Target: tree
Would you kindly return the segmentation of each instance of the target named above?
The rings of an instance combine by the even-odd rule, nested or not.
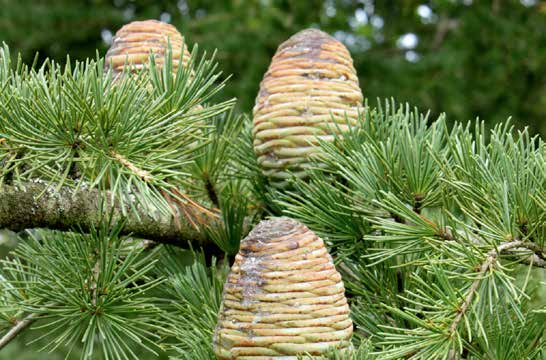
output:
[[[355,358],[389,359],[442,359],[541,358],[544,354],[544,316],[546,309],[537,292],[544,288],[546,213],[546,145],[541,138],[502,123],[489,132],[483,124],[447,126],[444,114],[431,121],[427,114],[390,100],[366,107],[351,130],[319,144],[321,153],[305,179],[295,179],[284,189],[275,188],[264,176],[254,154],[249,121],[233,112],[234,101],[214,101],[224,85],[214,61],[194,50],[187,67],[180,66],[175,75],[169,54],[163,69],[155,65],[153,56],[148,70],[115,79],[105,70],[102,58],[60,65],[50,60],[34,69],[12,59],[6,46],[0,56],[0,128],[2,152],[0,226],[19,232],[20,242],[13,254],[1,262],[0,320],[1,348],[24,330],[34,333],[44,349],[78,353],[81,357],[142,358],[142,351],[185,359],[214,359],[211,345],[224,279],[242,238],[257,221],[268,215],[285,215],[301,221],[326,241],[344,278],[355,327]]]

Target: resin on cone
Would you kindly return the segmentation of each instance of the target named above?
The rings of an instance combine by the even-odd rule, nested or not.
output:
[[[155,20],[148,20],[144,21],[135,21],[123,26],[115,35],[111,46],[106,55],[105,64],[109,69],[111,66],[114,76],[116,76],[122,73],[126,64],[137,70],[141,69],[148,65],[151,52],[155,57],[155,62],[158,66],[162,66],[165,61],[165,57],[169,43],[172,50],[173,68],[173,72],[176,73],[181,57],[183,66],[186,66],[191,56],[184,45],[184,40],[182,36],[175,27],[169,24]]]
[[[334,139],[334,134],[345,131],[348,127],[357,124],[358,113],[362,106],[363,97],[349,51],[343,44],[324,32],[314,29],[307,29],[296,34],[280,45],[261,83],[253,113],[253,124],[254,149],[262,170],[274,186],[283,187],[291,176],[305,178],[310,162],[310,157],[318,151],[316,145],[319,139],[330,141]]]
[[[305,226],[292,219],[284,217],[261,221],[242,242],[224,287],[222,303],[214,336],[214,350],[218,359],[258,360],[296,360],[300,354],[321,355],[333,347],[339,348],[342,353],[349,355],[352,350],[351,339],[353,328],[348,305],[344,292],[344,285],[322,240]]]

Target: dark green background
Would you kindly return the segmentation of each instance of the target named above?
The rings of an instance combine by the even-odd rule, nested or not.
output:
[[[21,51],[26,62],[32,62],[36,50],[40,53],[38,61],[50,57],[62,62],[68,53],[73,60],[94,57],[97,49],[102,56],[108,46],[101,36],[113,33],[125,23],[133,20],[163,17],[178,27],[191,45],[197,43],[209,53],[218,48],[218,59],[224,73],[234,75],[222,96],[239,98],[239,110],[251,112],[260,81],[278,45],[293,33],[310,26],[318,27],[343,39],[352,52],[364,95],[374,103],[377,97],[394,97],[397,101],[408,102],[424,110],[431,109],[434,116],[445,111],[450,121],[466,121],[479,117],[491,125],[512,116],[517,127],[529,126],[532,132],[546,135],[546,2],[535,0],[461,0],[425,1],[403,0],[399,1],[289,0],[231,0],[217,1],[173,0],[169,1],[145,0],[86,1],[64,0],[0,0],[0,39],[8,43],[13,52]],[[409,32],[418,37],[417,47],[409,50],[400,47],[399,38]],[[427,12],[427,7],[433,15],[427,17],[419,16]],[[419,59],[407,61],[407,56]]]

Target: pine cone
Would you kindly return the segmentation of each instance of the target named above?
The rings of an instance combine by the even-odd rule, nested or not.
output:
[[[241,246],[227,279],[224,289],[222,304],[214,337],[214,349],[218,359],[255,359],[284,360],[297,359],[298,354],[320,355],[335,346],[348,355],[352,349],[350,340],[353,330],[352,322],[349,316],[349,308],[344,293],[344,285],[322,240],[305,226],[291,219],[284,217],[263,221],[241,242]]]
[[[317,139],[332,141],[335,134],[346,130],[348,126],[357,124],[358,111],[362,106],[363,98],[350,54],[345,46],[324,32],[314,29],[307,29],[296,34],[280,45],[260,85],[260,89],[253,112],[254,118],[253,125],[254,149],[264,174],[270,178],[272,185],[283,188],[292,175],[303,178],[307,175],[306,169],[310,164],[310,157],[317,152]]]
[[[177,72],[178,64],[182,56],[182,63],[185,67],[189,59],[190,55],[187,49],[184,45],[184,40],[182,36],[175,27],[169,24],[155,20],[148,20],[144,21],[135,21],[123,26],[120,30],[118,30],[106,55],[105,66],[112,69],[114,76],[119,75],[123,70],[126,63],[127,63],[137,70],[142,68],[148,64],[151,51],[155,56],[155,61],[158,66],[163,66],[165,59],[165,54],[168,48],[169,41],[172,50],[173,66],[173,72]]]

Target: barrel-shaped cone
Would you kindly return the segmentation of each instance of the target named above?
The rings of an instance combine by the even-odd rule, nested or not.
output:
[[[107,68],[112,68],[114,76],[119,75],[127,64],[136,70],[141,69],[147,66],[149,62],[150,53],[153,53],[155,57],[155,62],[158,66],[162,66],[165,61],[165,55],[168,49],[169,43],[172,50],[173,70],[176,73],[181,58],[183,66],[187,65],[190,56],[184,44],[184,40],[182,36],[174,26],[157,20],[148,20],[144,21],[135,21],[125,25],[116,32],[111,46],[107,52],[105,60],[105,64]]]
[[[358,113],[362,107],[363,97],[350,53],[344,45],[326,33],[315,29],[307,29],[296,34],[280,45],[261,83],[253,113],[253,125],[254,149],[263,172],[274,186],[283,187],[292,176],[306,178],[313,155],[317,153],[318,139],[332,141],[335,134],[345,131],[348,127],[357,124]]]
[[[217,326],[214,335],[214,350],[218,359],[259,360],[294,360],[303,354],[320,355],[335,347],[348,356],[352,350],[351,339],[353,327],[349,314],[349,308],[344,293],[344,285],[322,240],[305,226],[291,219],[283,217],[262,221],[242,242],[226,282]]]

